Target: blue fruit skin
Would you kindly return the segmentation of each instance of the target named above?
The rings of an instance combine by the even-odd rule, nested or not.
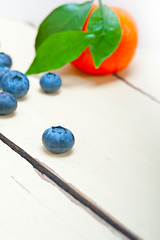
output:
[[[25,96],[29,89],[29,81],[26,75],[18,71],[10,71],[4,75],[1,80],[1,87],[3,91],[9,92],[14,95],[17,99],[21,98]]]
[[[43,75],[40,79],[40,85],[43,90],[48,93],[53,93],[57,91],[58,91],[58,90],[60,87],[62,83],[61,78],[60,79],[59,75],[52,73],[47,73]]]
[[[1,88],[1,80],[5,73],[9,72],[9,68],[6,66],[0,66],[0,90]]]
[[[0,66],[7,66],[9,69],[12,65],[12,61],[9,55],[6,54],[1,52],[0,55]]]
[[[60,126],[54,127],[52,126],[43,133],[42,137],[42,141],[45,147],[45,148],[51,152],[58,154],[58,153],[62,153],[67,152],[72,149],[73,146],[75,142],[75,140],[74,136],[71,131],[65,128]]]
[[[17,106],[17,99],[11,94],[7,92],[0,92],[0,115],[5,115],[13,113],[16,110]]]

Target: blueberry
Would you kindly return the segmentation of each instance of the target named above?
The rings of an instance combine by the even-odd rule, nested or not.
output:
[[[29,89],[29,81],[26,75],[18,71],[10,71],[4,75],[1,80],[1,87],[3,91],[9,92],[14,95],[17,99],[25,96]]]
[[[5,73],[7,73],[9,70],[10,69],[6,66],[0,66],[0,90],[1,88],[1,80]]]
[[[5,115],[13,113],[16,110],[17,106],[17,100],[11,93],[5,92],[0,92],[0,115]]]
[[[57,91],[58,91],[58,90],[60,87],[62,83],[61,78],[60,79],[59,75],[52,73],[47,73],[43,75],[40,79],[40,83],[41,87],[45,92],[49,93],[53,93]]]
[[[0,66],[8,66],[6,67],[10,68],[12,64],[12,61],[9,55],[6,54],[1,52],[0,55]]]
[[[46,149],[50,151],[50,152],[57,153],[63,153],[68,151],[71,150],[75,142],[75,140],[74,136],[71,131],[65,128],[60,126],[54,127],[52,126],[43,133],[42,137],[42,141]]]

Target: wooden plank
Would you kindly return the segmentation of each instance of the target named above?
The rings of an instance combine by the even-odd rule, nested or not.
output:
[[[34,167],[34,168],[43,179],[46,179],[53,184],[60,188],[60,190],[64,192],[70,199],[78,204],[79,204],[88,212],[89,212],[97,218],[98,218],[104,223],[108,225],[106,226],[112,227],[117,232],[124,237],[126,237],[132,240],[139,240],[139,237],[137,236],[106,212],[94,202],[77,189],[67,182],[52,169],[47,166],[36,159],[34,158],[21,148],[10,140],[0,133],[0,140],[17,153]]]
[[[92,76],[86,75],[78,71],[68,64],[63,68],[56,71],[62,78],[63,84],[59,93],[49,95],[42,92],[39,85],[39,76],[29,77],[31,83],[31,87],[27,96],[23,99],[18,101],[18,108],[15,114],[0,118],[0,126],[2,133],[12,140],[30,154],[46,164],[53,169],[68,182],[75,186],[82,192],[99,204],[100,206],[128,228],[146,240],[153,239],[158,240],[160,236],[159,225],[160,186],[159,181],[160,139],[159,141],[160,129],[159,123],[160,117],[160,108],[158,104],[113,76],[103,77]],[[45,150],[42,145],[41,138],[44,130],[53,125],[61,125],[70,129],[74,134],[76,138],[76,143],[74,148],[71,152],[60,155],[54,155]],[[23,71],[27,69],[29,61],[34,54],[33,49],[33,28],[30,33],[29,27],[19,23],[15,23],[13,27],[15,33],[21,29],[21,35],[25,39],[25,43],[22,48],[24,52],[26,44],[31,44],[25,53],[26,60],[26,64],[22,63],[17,57],[16,65],[19,70]],[[9,42],[2,34],[5,44],[5,51],[8,45],[11,52],[14,44],[18,50],[15,34],[15,42]],[[10,28],[10,24],[7,20],[5,31],[8,26],[8,33]]]
[[[131,89],[122,83],[123,88],[119,87],[115,88],[115,92],[110,95],[111,88],[107,93],[108,100],[103,101],[103,98],[99,100],[94,100],[94,96],[99,94],[97,93],[85,94],[85,88],[83,92],[83,101],[82,95],[77,92],[73,91],[73,87],[68,88],[68,96],[71,94],[74,99],[76,106],[72,105],[71,99],[66,101],[67,97],[66,90],[63,93],[64,99],[60,100],[62,96],[62,89],[60,94],[55,96],[47,96],[38,91],[39,97],[35,94],[38,88],[38,83],[36,79],[32,79],[32,86],[35,85],[32,96],[30,91],[27,98],[23,101],[19,102],[19,108],[14,116],[1,118],[1,128],[5,135],[22,147],[32,155],[48,165],[69,182],[71,183],[95,201],[113,216],[133,231],[137,233],[141,236],[149,237],[153,234],[156,238],[159,233],[158,221],[159,219],[159,210],[155,206],[159,206],[159,179],[158,175],[159,167],[159,133],[158,129],[159,125],[158,117],[155,121],[155,125],[152,124],[159,109],[156,103],[153,103],[136,92],[137,104],[135,105],[133,96],[131,96],[130,104],[126,103],[125,107],[121,109],[122,105],[117,104],[122,96],[122,95],[111,105],[112,99],[116,98],[116,93],[125,87]],[[75,135],[76,139],[76,144],[72,152],[58,156],[48,153],[43,147],[41,141],[41,136],[44,130],[53,124],[65,126],[71,129]],[[57,114],[57,101],[60,101],[58,105],[63,110]],[[86,102],[90,103],[88,108],[82,109]],[[106,107],[102,109],[102,102],[106,102]],[[53,110],[47,112],[47,106]],[[153,227],[151,224],[154,218],[155,223]],[[80,117],[85,115],[85,121]],[[146,218],[148,214],[153,217]],[[129,107],[133,104],[132,111]],[[67,105],[73,106],[69,109]],[[144,125],[144,116],[146,119]],[[54,104],[56,96],[56,104]],[[143,199],[146,199],[144,204]],[[133,207],[136,206],[136,211]]]
[[[160,103],[160,80],[159,82],[160,76],[158,62],[157,56],[153,50],[151,50],[143,48],[138,48],[134,57],[132,61],[128,67],[122,71],[117,74],[119,76],[123,78],[127,82],[132,85],[132,86],[137,88],[149,97]]]
[[[82,208],[75,204],[68,198],[56,187],[40,178],[33,168],[17,154],[0,141],[1,156],[0,163],[0,186],[1,190],[0,209],[1,214],[0,223],[0,238],[5,240],[26,239],[44,240],[56,238],[61,240],[62,239],[109,239],[116,240],[121,239],[117,233],[107,227],[85,211]]]

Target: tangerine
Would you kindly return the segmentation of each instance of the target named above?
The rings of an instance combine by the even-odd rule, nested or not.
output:
[[[105,59],[98,68],[95,68],[93,59],[89,46],[84,50],[78,58],[73,61],[72,62],[73,65],[80,70],[86,73],[90,74],[105,75],[109,74],[113,74],[122,70],[127,67],[130,62],[134,56],[137,44],[138,37],[138,33],[137,26],[132,16],[125,10],[121,8],[117,7],[109,7],[112,9],[119,19],[121,28],[121,39],[119,44],[117,48],[112,54],[112,55]],[[87,28],[90,16],[91,16],[92,12],[98,8],[98,5],[93,5],[91,10],[84,25],[83,30],[85,32],[87,32]]]

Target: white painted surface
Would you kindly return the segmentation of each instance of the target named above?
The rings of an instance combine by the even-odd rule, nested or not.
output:
[[[29,77],[31,85],[29,92],[25,98],[18,101],[18,108],[14,115],[0,117],[0,128],[3,134],[13,141],[34,157],[48,165],[70,183],[74,185],[81,191],[100,205],[105,210],[141,237],[147,240],[153,239],[158,240],[160,237],[159,225],[160,219],[160,176],[159,171],[160,149],[160,106],[149,98],[133,89],[121,81],[112,76],[96,77],[85,75],[68,65],[63,68],[56,71],[61,77],[63,82],[62,87],[58,93],[49,95],[42,92],[39,85],[39,76]],[[1,34],[0,39],[2,50],[10,54],[13,59],[13,69],[19,70],[25,72],[33,58],[34,54],[34,40],[36,33],[35,29],[23,23],[16,21],[12,21],[2,18],[0,19],[0,30]],[[45,150],[42,145],[41,138],[44,130],[53,125],[61,125],[70,129],[75,134],[76,142],[74,149],[69,153],[58,155],[54,155]],[[138,78],[145,89],[145,82],[142,75]],[[7,183],[8,188],[12,188],[13,178]],[[140,54],[140,60],[144,56]],[[142,66],[144,73],[146,69]],[[154,96],[154,89],[152,93]]]
[[[1,214],[0,221],[0,239],[7,240],[29,240],[27,239],[41,240],[60,239],[58,240],[70,239],[74,240],[107,239],[116,240],[120,239],[117,234],[112,231],[89,214],[79,206],[75,204],[69,199],[56,187],[44,180],[42,180],[29,163],[24,160],[7,146],[0,141],[0,149],[1,153],[0,164],[0,187],[1,191],[0,204],[0,210]]]
[[[117,74],[124,79],[129,83],[133,85],[132,86],[136,87],[152,97],[156,100],[160,102],[160,73],[157,59],[155,54],[154,51],[147,49],[143,48],[139,48],[130,64],[127,68]]]

